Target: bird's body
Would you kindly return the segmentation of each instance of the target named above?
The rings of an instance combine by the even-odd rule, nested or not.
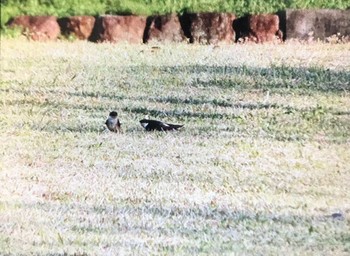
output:
[[[113,111],[111,112],[110,112],[109,116],[105,123],[108,129],[113,132],[121,132],[121,124],[119,120],[117,112]]]
[[[172,124],[166,123],[159,121],[156,120],[142,119],[140,122],[143,127],[148,131],[152,131],[154,130],[161,131],[165,131],[176,130],[184,126],[182,125]]]

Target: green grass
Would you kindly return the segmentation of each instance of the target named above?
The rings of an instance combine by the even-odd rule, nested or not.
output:
[[[1,28],[4,29],[4,24],[11,18],[22,14],[35,15],[55,15],[60,17],[76,15],[90,15],[113,14],[127,14],[148,15],[170,13],[197,12],[232,12],[239,16],[248,13],[271,13],[288,8],[304,9],[309,8],[322,8],[345,9],[349,8],[350,4],[347,0],[329,1],[322,0],[312,1],[303,1],[299,0],[285,1],[275,1],[277,0],[262,1],[254,0],[256,1],[232,0],[228,1],[220,0],[211,1],[205,0],[191,0],[181,1],[159,0],[122,0],[63,0],[1,0]]]
[[[1,39],[0,127],[0,250],[2,254],[26,255],[79,254],[95,255],[118,254],[155,255],[174,254],[258,254],[349,255],[350,199],[348,185],[350,181],[350,96],[350,44],[329,44],[235,45],[218,47],[181,44],[165,45],[156,50],[151,45],[95,44],[84,42],[57,42],[43,43]],[[145,132],[138,122],[145,116],[186,125],[181,131],[170,133]],[[124,131],[121,135],[108,132],[103,124],[110,110],[118,110]],[[344,219],[333,219],[330,215],[337,212],[343,213]]]

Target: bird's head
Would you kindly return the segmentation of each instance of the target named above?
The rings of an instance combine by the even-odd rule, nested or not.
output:
[[[145,128],[148,124],[149,123],[147,119],[143,119],[139,121],[141,122],[140,123],[142,126],[143,127]]]
[[[118,113],[114,111],[110,112],[109,116],[113,118],[116,118],[118,115]]]

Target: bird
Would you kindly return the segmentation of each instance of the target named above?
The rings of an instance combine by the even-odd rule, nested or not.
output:
[[[115,111],[113,111],[109,113],[109,116],[105,123],[108,129],[113,132],[121,132],[121,124],[118,117],[118,113]]]
[[[140,124],[147,130],[145,131],[151,131],[155,130],[160,131],[165,131],[176,130],[182,127],[183,127],[183,125],[173,124],[171,124],[156,120],[145,119],[141,119],[143,120],[140,120]]]

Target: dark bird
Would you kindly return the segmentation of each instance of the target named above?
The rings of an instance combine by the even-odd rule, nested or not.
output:
[[[119,120],[117,112],[113,111],[111,112],[110,112],[109,116],[105,123],[108,129],[113,132],[121,132],[121,124]]]
[[[140,122],[143,128],[144,127],[147,131],[151,131],[155,130],[160,131],[165,131],[176,130],[179,128],[183,127],[183,125],[172,124],[166,123],[159,121],[156,120],[142,119]]]

